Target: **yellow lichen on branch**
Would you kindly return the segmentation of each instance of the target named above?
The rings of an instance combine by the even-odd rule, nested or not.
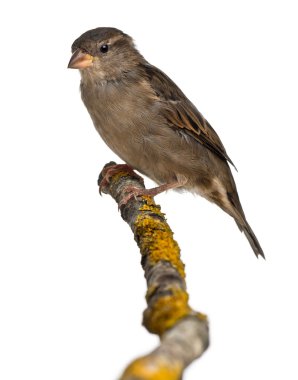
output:
[[[158,334],[160,337],[164,331],[170,328],[176,324],[178,320],[190,314],[191,310],[188,304],[188,296],[187,292],[181,289],[176,289],[169,287],[168,291],[171,294],[167,295],[158,297],[156,301],[144,312],[144,317],[143,322],[145,327],[152,333]]]
[[[144,312],[143,323],[147,330],[160,336],[161,342],[159,346],[149,354],[133,361],[123,373],[121,380],[180,380],[185,367],[201,355],[207,349],[209,342],[208,320],[206,316],[193,310],[188,303],[188,294],[186,290],[184,265],[180,257],[180,250],[178,244],[173,238],[173,233],[167,223],[164,215],[151,197],[141,196],[136,199],[132,197],[129,201],[123,202],[127,197],[127,193],[132,187],[140,189],[144,188],[143,180],[130,169],[124,171],[124,166],[120,164],[118,172],[115,163],[109,163],[104,169],[104,173],[99,179],[100,190],[111,195],[120,206],[121,216],[131,227],[142,256],[142,264],[147,282],[147,289],[146,299],[148,306]],[[108,178],[104,178],[107,169],[111,174]],[[112,166],[112,170],[106,168]]]
[[[129,365],[123,374],[121,380],[137,379],[148,380],[176,380],[181,378],[181,374],[183,369],[183,363],[174,363],[171,365],[162,357],[158,355],[149,355],[137,359]]]
[[[140,213],[135,222],[135,236],[142,253],[148,254],[148,258],[153,265],[162,260],[167,261],[177,269],[181,277],[185,278],[184,265],[180,258],[180,250],[178,244],[173,238],[173,234],[170,228],[164,219],[164,217],[157,206],[151,200],[149,204],[146,196],[146,207],[142,206],[138,211],[148,211],[151,213]],[[160,215],[160,218],[156,217]]]

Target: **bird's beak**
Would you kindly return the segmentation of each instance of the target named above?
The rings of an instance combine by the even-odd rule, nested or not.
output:
[[[77,49],[73,54],[69,62],[68,67],[68,68],[79,69],[83,69],[88,67],[92,65],[94,57],[91,55],[87,53],[84,53],[81,49]]]

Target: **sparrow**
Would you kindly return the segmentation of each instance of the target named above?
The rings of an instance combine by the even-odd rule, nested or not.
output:
[[[135,195],[149,194],[154,195],[170,189],[186,190],[200,195],[218,206],[233,218],[240,230],[244,232],[256,256],[266,257],[253,231],[247,221],[239,199],[235,182],[229,164],[234,166],[218,135],[208,122],[174,82],[161,70],[147,62],[137,49],[131,37],[120,30],[110,27],[100,27],[85,32],[72,43],[72,56],[68,64],[68,68],[79,69],[81,76],[80,86],[82,99],[91,117],[96,129],[104,141],[129,167],[138,171],[156,182],[158,186],[152,189],[135,190]]]

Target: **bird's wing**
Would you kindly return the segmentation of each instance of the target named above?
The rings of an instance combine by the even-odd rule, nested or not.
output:
[[[164,73],[155,67],[150,65],[146,65],[145,70],[146,76],[155,95],[160,101],[164,115],[170,126],[180,128],[187,134],[206,147],[222,159],[229,162],[231,164],[236,168],[232,161],[229,157],[218,135],[205,118],[187,98],[175,83]]]

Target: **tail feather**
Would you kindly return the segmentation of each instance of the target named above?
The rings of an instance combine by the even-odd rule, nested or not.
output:
[[[240,201],[237,191],[236,186],[234,181],[230,170],[228,166],[225,167],[228,169],[227,176],[222,179],[215,177],[213,180],[213,188],[208,192],[202,195],[210,201],[216,204],[228,214],[233,217],[240,231],[244,233],[252,248],[257,258],[261,255],[265,260],[265,256],[260,244],[252,229],[247,221],[242,207]]]
[[[235,219],[236,222],[240,230],[244,233],[250,244],[257,258],[258,258],[259,255],[263,257],[264,260],[265,258],[265,256],[261,246],[257,238],[247,221],[245,219],[241,224]]]
[[[265,260],[265,256],[261,246],[257,238],[252,229],[247,221],[236,190],[232,193],[227,193],[230,203],[231,207],[226,208],[225,211],[231,215],[234,219],[239,229],[244,233],[250,244],[257,258],[260,254]]]

